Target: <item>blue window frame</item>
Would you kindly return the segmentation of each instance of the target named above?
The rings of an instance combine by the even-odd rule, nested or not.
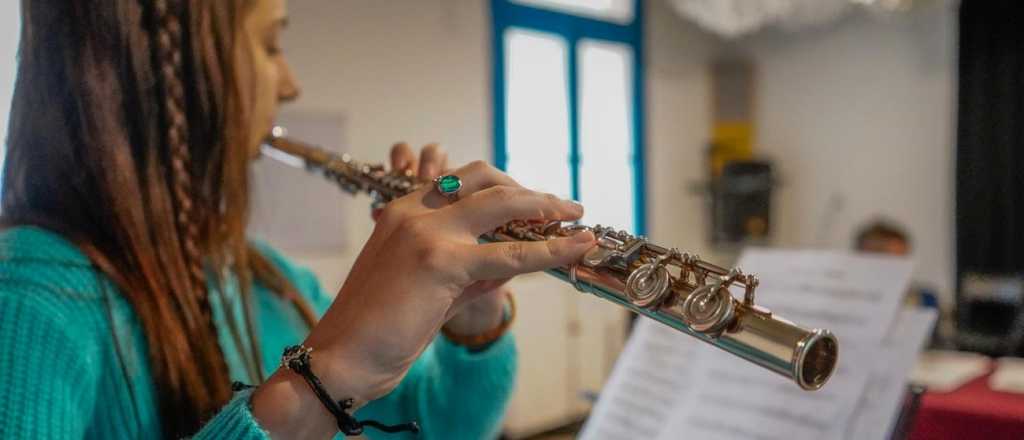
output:
[[[632,58],[628,78],[631,88],[624,97],[630,108],[625,109],[630,141],[628,160],[632,167],[631,177],[606,176],[610,179],[624,180],[617,184],[632,185],[633,225],[609,225],[630,229],[637,234],[646,234],[644,103],[645,86],[644,81],[643,0],[633,0],[632,14],[624,19],[607,20],[552,9],[524,5],[537,2],[522,0],[490,0],[493,23],[492,46],[493,61],[494,147],[494,163],[499,169],[508,170],[510,152],[508,148],[508,82],[506,64],[507,35],[509,30],[531,32],[561,37],[565,43],[565,85],[567,109],[568,152],[565,164],[569,168],[570,196],[576,200],[582,200],[581,175],[581,112],[580,43],[611,43],[628,48]]]

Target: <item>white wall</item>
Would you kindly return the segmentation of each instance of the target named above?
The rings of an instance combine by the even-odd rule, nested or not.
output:
[[[647,150],[646,154],[648,228],[651,239],[668,246],[673,246],[711,258],[710,251],[707,247],[707,221],[705,199],[689,190],[691,186],[707,178],[704,152],[710,131],[711,82],[707,67],[717,54],[717,40],[682,19],[662,0],[648,0],[646,42],[648,54],[647,63]]]
[[[297,0],[290,2],[290,27],[283,35],[283,46],[304,91],[302,97],[284,110],[290,116],[321,113],[339,115],[344,121],[344,134],[336,143],[362,161],[385,162],[390,145],[400,140],[418,146],[437,141],[449,151],[451,164],[464,163],[474,159],[490,159],[491,118],[490,99],[489,19],[486,2],[475,0],[345,0]],[[339,203],[345,206],[343,231],[347,244],[340,256],[291,250],[319,267],[323,283],[328,291],[338,287],[356,254],[372,229],[367,198],[350,202],[340,195],[337,200],[323,200],[323,203]]]
[[[743,53],[754,58],[758,70],[756,107],[759,151],[777,160],[784,181],[776,205],[778,244],[785,246],[849,248],[854,230],[867,220],[880,215],[904,224],[912,236],[917,279],[937,289],[945,301],[952,301],[953,277],[953,183],[955,127],[955,2],[936,1],[905,15],[883,17],[856,15],[830,28],[795,34],[769,32],[722,49],[722,53]]]
[[[293,107],[298,110],[339,111],[347,115],[349,149],[371,159],[383,159],[392,142],[404,140],[414,143],[438,141],[445,145],[457,161],[489,156],[490,119],[489,104],[489,27],[484,2],[471,0],[427,0],[405,1],[349,0],[341,2],[330,0],[302,0],[291,2],[292,27],[285,33],[285,48],[307,93]]]

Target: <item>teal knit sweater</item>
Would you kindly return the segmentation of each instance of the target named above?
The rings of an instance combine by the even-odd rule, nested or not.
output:
[[[157,438],[161,433],[153,381],[146,354],[146,342],[135,313],[109,280],[97,274],[81,251],[59,236],[37,228],[19,227],[0,232],[0,439]],[[516,354],[513,339],[508,334],[486,350],[474,354],[439,337],[417,361],[400,385],[390,394],[363,407],[356,416],[393,423],[417,420],[423,429],[420,439],[479,439],[495,437],[509,397],[515,373]],[[296,310],[261,285],[254,287],[253,314],[267,376],[276,369],[283,347],[302,341],[306,328]],[[194,436],[199,439],[262,439],[268,437],[253,417],[249,407],[249,392],[240,392]],[[322,314],[329,304],[312,273],[293,264],[265,245],[262,249]],[[233,380],[251,382],[224,322],[225,310],[212,300],[221,342]],[[237,286],[225,288],[233,313],[241,313]],[[382,435],[368,428],[370,438],[405,438],[400,435]]]

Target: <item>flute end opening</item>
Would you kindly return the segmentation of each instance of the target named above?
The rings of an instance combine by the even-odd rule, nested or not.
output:
[[[800,387],[806,390],[818,390],[831,378],[838,362],[838,341],[830,331],[816,328],[804,343],[804,347],[797,366],[797,382]]]

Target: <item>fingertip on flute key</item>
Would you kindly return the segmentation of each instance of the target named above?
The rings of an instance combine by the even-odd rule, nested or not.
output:
[[[570,237],[575,244],[581,244],[590,243],[594,241],[595,237],[593,233],[589,231],[581,231],[574,234]]]

